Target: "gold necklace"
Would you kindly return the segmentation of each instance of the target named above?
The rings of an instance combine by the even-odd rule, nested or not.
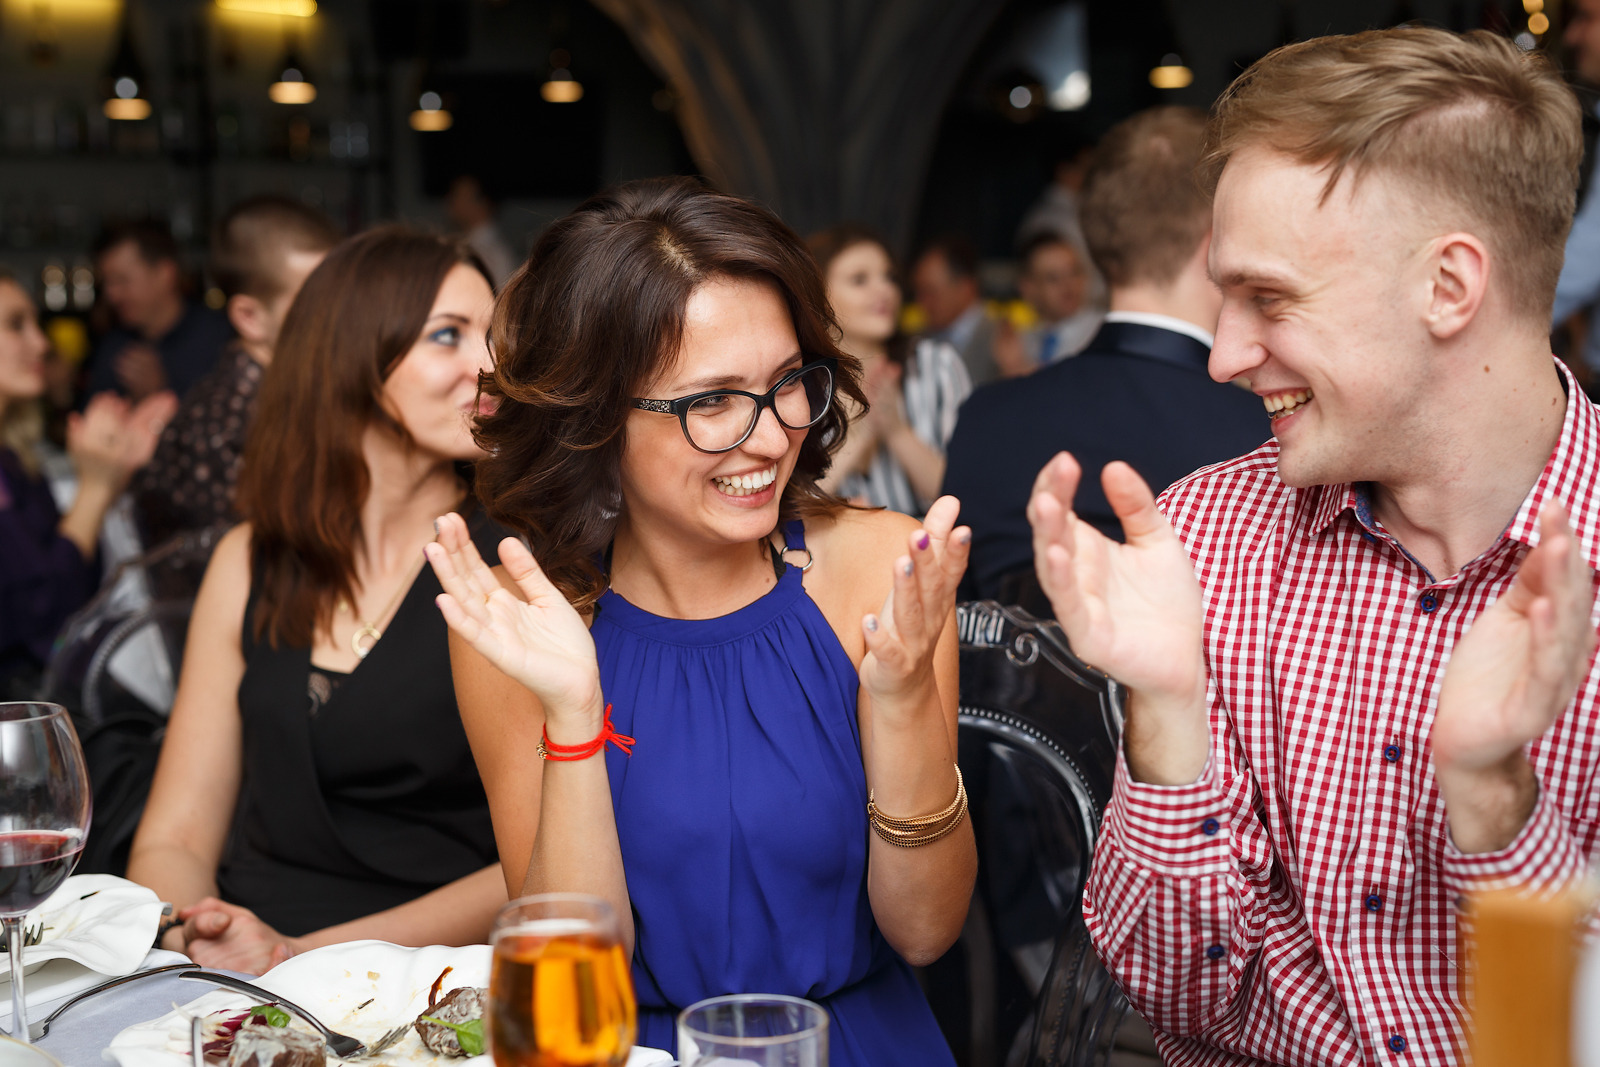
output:
[[[364,660],[382,637],[384,632],[372,621],[357,619],[358,627],[351,637],[350,645],[353,652],[358,658]],[[415,580],[416,571],[411,571],[394,595],[381,611],[375,616],[374,620],[386,619]],[[341,602],[340,607],[349,610],[353,613],[353,606],[347,602]],[[363,640],[371,642],[363,645]]]

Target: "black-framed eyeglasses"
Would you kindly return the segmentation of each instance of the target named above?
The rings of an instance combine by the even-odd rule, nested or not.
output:
[[[781,425],[790,430],[808,429],[825,415],[832,400],[837,361],[834,357],[818,357],[785,376],[764,395],[729,389],[710,390],[671,400],[633,398],[635,408],[677,416],[687,441],[698,451],[716,455],[739,447],[753,432],[764,408],[770,407]]]

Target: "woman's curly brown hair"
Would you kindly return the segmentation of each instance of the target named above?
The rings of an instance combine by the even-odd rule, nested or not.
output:
[[[482,380],[483,393],[499,402],[493,413],[480,418],[474,435],[488,454],[476,465],[477,495],[491,516],[525,536],[548,578],[581,610],[593,604],[608,584],[600,562],[623,511],[620,470],[632,400],[676,358],[681,342],[690,295],[710,280],[725,277],[759,279],[772,285],[788,307],[801,349],[808,359],[830,355],[840,362],[831,410],[809,431],[779,503],[782,521],[831,512],[847,505],[818,488],[848,425],[841,394],[864,406],[857,361],[836,349],[834,323],[818,268],[802,240],[772,212],[750,201],[710,190],[690,178],[634,181],[598,195],[550,226],[497,300],[490,341],[496,365]]]

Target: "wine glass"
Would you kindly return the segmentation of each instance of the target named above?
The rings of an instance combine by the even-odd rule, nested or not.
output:
[[[614,910],[601,898],[580,894],[551,893],[512,900],[499,912],[491,934],[493,955],[487,1016],[488,1042],[496,1067],[623,1067],[630,1055],[636,1032],[636,1006],[633,985]]]
[[[795,997],[769,994],[740,994],[713,998],[691,1005],[679,1015],[677,1027],[679,1062],[685,1067],[718,1067],[722,1065],[745,1067],[827,1067],[828,1015],[817,1003]]]
[[[58,704],[19,702],[0,704],[0,917],[9,943],[13,1007],[10,1034],[16,1041],[29,1042],[23,987],[23,918],[52,894],[71,873],[84,846],[91,815],[91,791],[82,750],[67,711]]]

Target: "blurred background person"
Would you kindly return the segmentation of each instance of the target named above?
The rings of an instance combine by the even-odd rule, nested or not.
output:
[[[1083,227],[1093,258],[1110,283],[1110,309],[1099,332],[1079,355],[1043,368],[1023,381],[1005,382],[978,389],[963,407],[951,444],[943,491],[963,500],[963,513],[973,530],[973,551],[964,588],[974,597],[1004,597],[1048,613],[1048,604],[1025,594],[1033,569],[1032,533],[1025,512],[1035,476],[1061,450],[1073,452],[1086,471],[1073,506],[1081,518],[1120,541],[1121,527],[1103,493],[1097,471],[1110,460],[1128,461],[1157,492],[1199,467],[1247,453],[1272,435],[1262,402],[1245,389],[1211,380],[1207,366],[1222,297],[1206,273],[1211,221],[1210,204],[1193,179],[1204,135],[1205,114],[1195,109],[1165,106],[1141,113],[1115,126],[1102,142],[1083,187]]]
[[[210,274],[227,299],[225,312],[237,336],[226,348],[217,365],[186,394],[177,414],[165,429],[152,461],[136,476],[132,488],[144,545],[152,549],[178,534],[236,521],[234,498],[247,431],[253,416],[263,373],[270,361],[284,317],[305,279],[340,238],[337,229],[323,213],[287,198],[268,195],[246,199],[231,209],[217,225],[211,245]]]
[[[1069,239],[1049,232],[1037,234],[1022,250],[1022,269],[1018,281],[1019,292],[1038,318],[1036,325],[1019,332],[1007,319],[1001,322],[995,338],[997,361],[1008,366],[1024,362],[1032,369],[1077,354],[1091,340],[1103,320],[1103,311],[1088,304],[1088,279],[1084,257]]]
[[[913,342],[898,328],[902,297],[889,251],[872,230],[853,224],[842,224],[813,235],[807,242],[825,278],[827,296],[841,334],[839,348],[861,360],[863,388],[871,405],[865,413],[857,411],[821,487],[851,500],[920,517],[935,498],[944,475],[944,451],[961,404],[971,391],[971,382],[959,354],[947,343],[926,337]]]
[[[1060,153],[1053,170],[1052,179],[1024,216],[1017,229],[1014,244],[1024,251],[1037,239],[1047,235],[1054,235],[1067,241],[1078,254],[1080,263],[1085,273],[1085,300],[1088,305],[1103,311],[1106,299],[1105,281],[1089,255],[1081,224],[1080,203],[1084,178],[1093,159],[1095,149],[1093,144],[1071,143]]]
[[[1569,328],[1567,361],[1591,395],[1600,376],[1600,275],[1600,200],[1593,177],[1597,125],[1596,95],[1600,90],[1600,0],[1572,0],[1566,11],[1566,27],[1562,38],[1569,55],[1569,69],[1584,108],[1585,155],[1582,166],[1578,208],[1568,238],[1552,311],[1552,329]]]
[[[925,337],[951,345],[960,355],[973,385],[983,384],[999,377],[1027,373],[1026,365],[1003,367],[997,366],[994,342],[997,324],[989,315],[981,298],[978,274],[979,256],[971,241],[956,235],[946,235],[928,244],[916,259],[910,276],[915,300],[926,315]]]
[[[102,337],[90,359],[88,386],[89,394],[115,389],[136,401],[167,388],[180,398],[217,362],[233,331],[225,315],[185,297],[178,249],[166,225],[148,220],[109,227],[96,242],[92,252],[103,295],[115,318],[115,326]]]
[[[135,470],[149,459],[158,437],[176,402],[169,392],[159,392],[135,406],[111,394],[94,398],[83,413],[67,416],[67,450],[76,475],[76,492],[70,506],[62,516],[40,471],[35,448],[43,428],[37,401],[45,390],[45,362],[49,344],[39,325],[33,302],[10,273],[0,270],[0,699],[32,699],[55,637],[65,619],[85,602],[98,586],[97,548],[104,516]]]
[[[343,243],[312,273],[287,314],[246,451],[238,498],[245,521],[218,543],[194,609],[182,673],[152,791],[130,855],[127,874],[178,906],[182,925],[163,940],[203,964],[259,973],[299,949],[364,937],[414,945],[481,943],[505,897],[485,794],[455,704],[444,623],[432,601],[441,590],[422,554],[437,515],[462,507],[485,552],[504,535],[473,504],[462,464],[481,455],[470,430],[479,405],[478,374],[490,367],[486,334],[494,294],[477,258],[457,241],[388,227]]]
[[[453,179],[445,199],[445,209],[451,221],[467,243],[488,268],[493,285],[498,290],[521,264],[523,258],[517,255],[499,227],[496,218],[496,206],[477,177],[464,174]]]

